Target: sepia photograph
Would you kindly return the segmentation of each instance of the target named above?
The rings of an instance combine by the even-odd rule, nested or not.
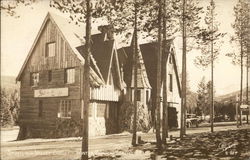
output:
[[[250,160],[250,0],[1,0],[1,17],[0,88],[1,94],[0,117],[0,160],[187,160]]]

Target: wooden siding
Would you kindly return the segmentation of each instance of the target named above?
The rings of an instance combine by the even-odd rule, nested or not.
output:
[[[35,46],[31,56],[26,66],[29,72],[37,72],[43,70],[50,70],[66,68],[79,66],[80,61],[78,60],[76,56],[72,51],[69,45],[65,42],[63,37],[60,32],[54,24],[49,20],[48,20]],[[46,44],[51,42],[55,42],[56,48],[55,56],[53,57],[47,57],[45,56],[46,52]]]
[[[80,89],[80,61],[72,51],[67,43],[64,39],[60,32],[54,24],[49,20],[48,20],[36,44],[29,60],[25,67],[21,76],[20,96],[21,104],[20,115],[19,119],[22,124],[35,124],[43,126],[42,124],[44,124],[48,127],[55,124],[53,123],[57,120],[57,115],[61,100],[70,100],[74,101],[74,106],[72,106],[72,118],[80,119],[80,96],[81,98]],[[69,92],[69,96],[64,97],[34,98],[34,90],[39,89],[47,89],[49,88],[68,88]],[[65,68],[75,68],[75,82],[72,84],[65,84]],[[46,48],[46,44],[50,42],[56,42],[56,51],[54,57],[45,57]],[[34,87],[30,85],[30,73],[37,72],[39,73],[39,81],[38,86]],[[38,116],[39,109],[39,100],[43,100],[43,116],[41,117]],[[52,77],[52,81],[49,81],[49,72],[51,72]]]
[[[111,101],[118,102],[119,100],[120,94],[120,90],[114,88],[114,86],[108,85],[104,85],[106,86],[102,86],[97,88],[92,88],[91,91],[91,100],[96,100],[107,101]]]

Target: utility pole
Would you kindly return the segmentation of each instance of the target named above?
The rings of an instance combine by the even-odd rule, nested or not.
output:
[[[91,0],[86,0],[86,46],[86,57],[84,67],[84,80],[82,85],[83,87],[84,92],[83,94],[84,98],[83,115],[83,123],[82,142],[82,149],[81,160],[88,160],[88,142],[89,118],[89,110],[90,92],[90,58],[91,52],[90,48],[91,42],[90,44],[91,38],[91,11]]]
[[[182,31],[183,47],[182,52],[183,50],[182,57],[182,89],[181,94],[181,125],[180,134],[180,138],[184,138],[183,137],[186,131],[186,112],[186,0],[183,0],[183,7],[182,20],[183,22],[182,27]]]
[[[134,30],[134,34],[133,45],[134,61],[134,110],[133,127],[132,144],[134,146],[136,146],[136,141],[137,137],[136,132],[137,134],[137,77],[138,55],[138,46],[137,29],[137,0],[134,0]]]

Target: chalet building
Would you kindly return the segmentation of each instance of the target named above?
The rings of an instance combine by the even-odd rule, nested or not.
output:
[[[155,42],[151,43],[146,43],[138,45],[138,61],[137,84],[138,88],[137,93],[137,101],[142,105],[146,106],[151,111],[153,111],[156,105],[156,101],[157,69],[157,62],[158,44]],[[176,54],[174,49],[173,40],[169,40],[166,42],[166,49],[162,56],[162,75],[167,76],[167,99],[169,110],[169,122],[171,122],[170,127],[180,127],[181,92],[180,82],[179,77],[178,69],[176,60]],[[120,59],[120,65],[122,69],[123,73],[124,80],[127,86],[126,88],[127,92],[126,96],[126,100],[133,101],[134,99],[134,75],[133,60],[134,58],[133,53],[133,49],[132,45],[120,48],[118,51]],[[161,92],[161,99],[163,96],[163,86]],[[161,111],[163,106],[161,101]],[[155,112],[151,112],[153,117]],[[162,82],[163,85],[163,79]]]
[[[23,65],[18,75],[16,80],[20,82],[20,110],[19,123],[20,129],[19,138],[54,137],[80,136],[81,132],[83,115],[82,110],[84,103],[83,99],[84,59],[86,55],[84,43],[85,27],[69,23],[68,20],[52,13],[48,13],[44,20],[42,25]],[[132,46],[117,47],[114,36],[109,25],[96,27],[92,29],[92,33],[90,81],[91,88],[90,93],[89,120],[89,132],[90,136],[110,134],[119,132],[119,109],[123,102],[128,101],[134,101],[133,61]],[[137,77],[138,81],[137,102],[151,110],[154,106],[156,87],[156,67],[157,43],[146,43],[139,45],[139,61]],[[164,52],[163,57],[168,61],[161,67],[166,70],[168,89],[168,98],[169,106],[178,112],[172,114],[179,118],[180,110],[180,86],[176,58],[172,41],[167,42],[168,49]]]
[[[84,32],[84,27],[80,27],[73,24],[69,24],[67,20],[54,14],[48,13],[42,25],[27,57],[17,77],[17,81],[21,81],[20,92],[20,112],[19,123],[21,130],[19,136],[24,138],[31,137],[50,137],[79,136],[81,133],[82,115],[83,99],[83,92],[82,88],[84,72],[83,68],[84,62],[84,41],[81,37],[86,34]],[[93,40],[90,75],[91,85],[91,102],[89,110],[89,131],[91,136],[102,135],[118,132],[118,120],[119,102],[122,88],[123,88],[120,76],[118,58],[115,48],[114,40],[107,35],[107,33],[98,31],[97,29],[93,29]]]

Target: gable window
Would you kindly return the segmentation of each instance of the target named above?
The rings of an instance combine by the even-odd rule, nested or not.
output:
[[[54,57],[55,55],[56,50],[55,46],[55,42],[49,42],[51,43],[47,43],[46,46],[46,50],[45,57]]]
[[[137,98],[137,101],[140,101],[141,99],[141,90],[137,90],[136,94]]]
[[[70,84],[74,83],[75,81],[75,69],[73,68],[68,68],[70,69],[66,69],[65,72],[65,83]]]
[[[33,86],[37,86],[39,82],[39,73],[37,72],[33,72],[35,73],[31,73],[30,76],[30,85]]]
[[[58,118],[71,118],[71,112],[72,104],[72,100],[61,100],[60,105],[59,111],[58,114]]]
[[[173,78],[172,74],[169,74],[169,91],[172,92],[173,90]]]
[[[172,63],[172,55],[170,53],[169,62],[171,65]]]
[[[42,117],[43,115],[43,101],[41,100],[39,100],[38,111],[38,117]]]
[[[48,72],[48,82],[51,82],[52,80],[52,71],[50,69]]]

